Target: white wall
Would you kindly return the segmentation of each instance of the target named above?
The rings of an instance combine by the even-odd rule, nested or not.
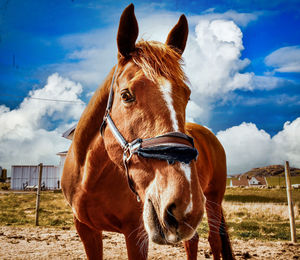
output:
[[[12,166],[11,173],[11,189],[14,190],[23,190],[23,185],[27,182],[29,186],[38,185],[39,170],[39,166],[18,166],[14,165],[16,166]],[[50,165],[45,165],[44,167],[43,165],[42,178],[42,184],[45,183],[46,188],[49,189],[56,189],[60,188],[60,168],[56,166]]]

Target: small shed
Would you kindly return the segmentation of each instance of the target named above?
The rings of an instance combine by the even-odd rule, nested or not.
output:
[[[27,186],[34,186],[38,185],[39,171],[39,166],[35,165],[13,165],[11,172],[11,190],[23,190]],[[49,165],[43,165],[42,180],[41,182],[43,187],[50,190],[60,189],[60,185],[61,171],[59,166]]]

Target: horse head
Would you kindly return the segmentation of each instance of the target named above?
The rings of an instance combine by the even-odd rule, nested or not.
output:
[[[135,140],[146,139],[164,135],[173,132],[185,134],[185,112],[191,91],[186,84],[187,80],[181,66],[181,56],[185,48],[188,32],[188,25],[184,14],[169,34],[165,43],[142,41],[136,42],[138,35],[138,24],[134,12],[134,8],[131,3],[124,11],[121,17],[117,36],[118,54],[118,64],[115,69],[115,74],[111,82],[113,94],[110,99],[109,117],[122,137],[130,143]],[[190,239],[194,234],[203,216],[205,200],[199,181],[196,169],[195,160],[184,162],[180,160],[162,160],[154,158],[146,158],[134,152],[127,161],[128,176],[136,192],[144,204],[143,209],[143,219],[145,228],[151,240],[160,244],[168,244]],[[125,144],[123,148],[110,127],[105,127],[102,134],[106,150],[111,160],[122,169],[124,168],[122,160]],[[188,149],[192,149],[190,144]]]

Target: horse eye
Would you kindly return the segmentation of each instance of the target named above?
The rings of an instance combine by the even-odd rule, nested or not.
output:
[[[128,90],[126,89],[127,90],[123,90],[121,93],[121,97],[124,102],[130,102],[134,101],[134,98]]]

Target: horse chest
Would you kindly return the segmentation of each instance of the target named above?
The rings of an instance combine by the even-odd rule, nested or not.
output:
[[[73,212],[78,220],[96,229],[117,232],[122,232],[125,223],[126,224],[139,221],[141,213],[141,205],[137,203],[136,199],[127,187],[124,176],[119,176],[115,173],[112,172],[108,173],[103,173],[103,176],[96,181],[92,187],[80,187],[75,194],[72,205]],[[111,178],[107,178],[106,174],[115,175],[112,182]]]

